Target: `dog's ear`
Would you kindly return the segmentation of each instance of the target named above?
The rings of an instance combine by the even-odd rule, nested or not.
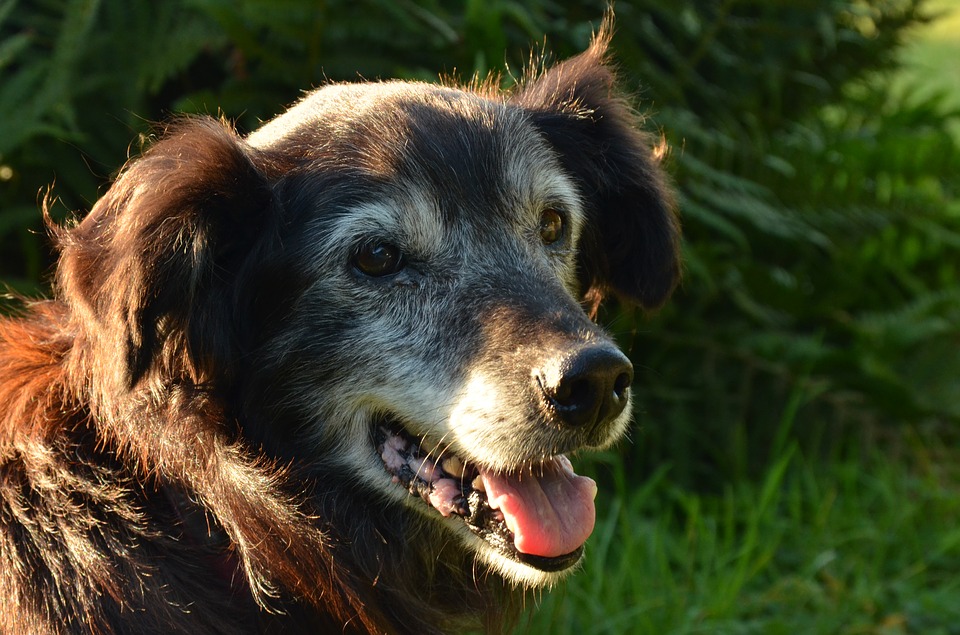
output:
[[[166,364],[165,373],[202,383],[214,375],[214,367],[224,372],[235,345],[235,321],[230,314],[235,301],[235,277],[263,228],[272,195],[261,157],[225,123],[207,117],[178,121],[141,157],[130,162],[84,220],[71,229],[56,230],[62,252],[57,276],[58,292],[73,310],[79,337],[87,339],[85,346],[101,349],[88,357],[113,366],[88,369],[118,389],[130,388],[155,364]]]
[[[526,78],[510,101],[529,110],[534,123],[557,152],[564,168],[576,178],[586,203],[588,219],[580,244],[579,275],[584,298],[597,303],[610,292],[620,299],[650,308],[657,308],[667,299],[680,277],[679,228],[672,194],[659,164],[657,149],[649,136],[638,129],[638,118],[623,98],[617,96],[615,76],[607,61],[607,51],[612,31],[612,20],[609,16],[586,52]]]

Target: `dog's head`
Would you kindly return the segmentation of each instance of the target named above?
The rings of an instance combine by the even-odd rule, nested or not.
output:
[[[252,445],[315,467],[316,473],[338,472],[388,503],[445,525],[485,562],[511,580],[531,586],[549,583],[578,562],[594,521],[594,482],[575,474],[566,455],[579,449],[606,447],[623,434],[630,415],[631,363],[583,310],[608,295],[653,309],[666,300],[678,277],[678,229],[671,199],[648,137],[637,130],[635,116],[614,91],[614,79],[604,60],[607,36],[601,35],[584,54],[530,77],[512,93],[406,83],[332,85],[316,91],[245,139],[212,120],[186,122],[132,163],[87,219],[66,235],[59,282],[76,310],[100,327],[86,336],[118,361],[92,369],[107,393],[156,389],[157,383],[199,386],[223,401]]]

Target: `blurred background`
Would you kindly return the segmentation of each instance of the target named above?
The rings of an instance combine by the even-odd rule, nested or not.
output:
[[[584,571],[551,593],[532,598],[518,633],[683,633],[960,633],[960,57],[960,0],[618,0],[614,52],[624,84],[651,128],[671,145],[666,164],[678,188],[685,234],[686,280],[670,305],[651,316],[612,307],[601,317],[637,365],[635,426],[628,441],[609,453],[575,460],[599,481],[598,522]],[[62,221],[89,209],[128,157],[138,154],[155,124],[178,112],[221,114],[248,132],[309,88],[331,81],[401,77],[434,81],[441,73],[465,79],[499,70],[508,86],[536,50],[562,58],[584,50],[606,7],[594,0],[167,0],[147,3],[92,0],[0,0],[0,281],[12,292],[34,298],[46,292],[53,259],[37,203],[53,184],[55,218]]]

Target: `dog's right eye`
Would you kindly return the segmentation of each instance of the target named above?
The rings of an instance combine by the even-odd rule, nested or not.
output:
[[[539,231],[540,238],[544,245],[550,245],[555,243],[562,239],[565,233],[565,228],[564,219],[560,212],[552,208],[547,208],[541,212],[540,218]]]
[[[384,277],[398,272],[406,266],[401,250],[397,247],[388,243],[368,242],[359,246],[353,255],[352,260],[354,266],[362,273],[371,277]]]

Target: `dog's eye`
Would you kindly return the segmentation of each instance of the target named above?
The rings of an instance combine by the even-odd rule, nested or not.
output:
[[[405,265],[403,255],[400,249],[393,245],[386,243],[369,242],[360,245],[354,254],[352,260],[355,267],[364,274],[373,277],[380,277],[389,275],[399,272]]]
[[[563,238],[565,229],[563,216],[556,209],[548,208],[541,212],[539,227],[539,234],[543,244],[548,245],[555,243]]]

